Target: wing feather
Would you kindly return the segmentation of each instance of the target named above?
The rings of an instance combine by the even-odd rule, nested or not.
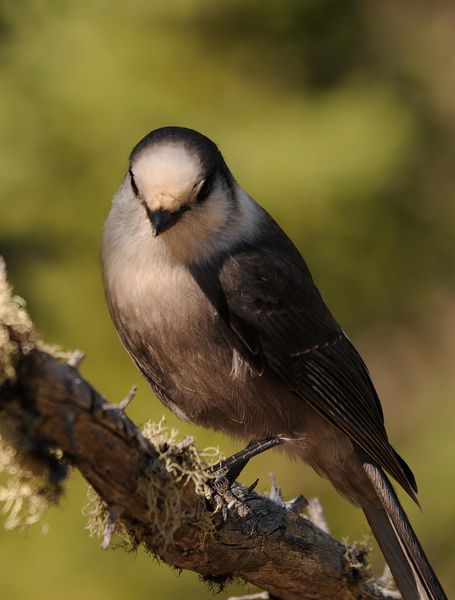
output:
[[[262,358],[262,367],[269,375],[279,378],[283,384],[344,432],[395,478],[415,500],[415,481],[409,469],[388,442],[381,405],[365,364],[326,306],[300,253],[273,221],[267,227],[268,237],[256,240],[254,245],[241,248],[233,255],[224,258],[217,269],[225,310],[226,321],[248,355],[252,350]],[[244,329],[249,332],[248,344],[244,344],[244,336],[240,332]],[[275,235],[270,236],[271,227]]]

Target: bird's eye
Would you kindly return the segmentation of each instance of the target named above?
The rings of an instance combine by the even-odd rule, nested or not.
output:
[[[203,202],[209,195],[212,190],[215,181],[216,175],[216,171],[213,172],[207,176],[198,193],[196,200],[197,203]]]
[[[140,196],[139,195],[139,191],[134,178],[133,172],[132,171],[130,167],[129,171],[130,179],[131,186],[136,197]]]

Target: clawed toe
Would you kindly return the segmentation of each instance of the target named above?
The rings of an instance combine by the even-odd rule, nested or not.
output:
[[[252,512],[247,503],[248,498],[251,490],[231,481],[226,474],[220,474],[209,481],[209,485],[213,492],[213,496],[216,504],[216,510],[221,510],[223,517],[226,522],[229,511],[231,511],[241,518],[251,516]],[[254,487],[257,483],[255,481]]]

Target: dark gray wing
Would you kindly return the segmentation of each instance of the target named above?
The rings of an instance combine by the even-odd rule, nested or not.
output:
[[[290,390],[312,405],[317,411],[343,431],[396,479],[415,500],[415,481],[411,471],[389,444],[383,421],[382,409],[365,364],[326,306],[300,253],[276,224],[270,219],[266,235],[258,238],[253,246],[242,248],[222,261],[211,275],[212,289],[206,290],[240,344],[240,349],[257,368],[280,380]],[[213,281],[217,282],[215,291]]]

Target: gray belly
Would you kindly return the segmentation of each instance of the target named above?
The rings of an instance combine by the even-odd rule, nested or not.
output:
[[[267,376],[256,373],[234,348],[226,325],[195,283],[191,281],[179,286],[166,296],[168,302],[163,302],[163,288],[156,295],[152,290],[140,296],[130,292],[124,299],[112,293],[107,297],[112,317],[124,345],[161,400],[181,418],[214,429],[220,430],[238,437],[249,439],[274,435],[300,435],[304,424],[304,403]]]
[[[109,254],[104,263],[104,278],[108,303],[112,318],[124,345],[161,400],[179,416],[187,420],[240,437],[250,439],[272,435],[301,436],[307,422],[305,403],[286,390],[284,386],[265,374],[261,376],[251,368],[234,348],[228,328],[185,267],[176,265],[162,265],[151,257],[145,263],[125,258],[125,252],[113,258]]]
[[[272,390],[265,391],[264,381],[250,367],[229,344],[224,323],[214,316],[213,318],[194,318],[182,328],[175,328],[166,323],[159,327],[154,328],[152,335],[148,335],[146,345],[142,340],[133,344],[129,350],[160,399],[181,418],[208,427],[221,430],[243,437],[250,437],[249,424],[255,422],[256,427],[258,419],[264,421],[263,429],[267,429],[265,416],[261,417],[261,408],[273,402],[273,398],[267,398]]]

